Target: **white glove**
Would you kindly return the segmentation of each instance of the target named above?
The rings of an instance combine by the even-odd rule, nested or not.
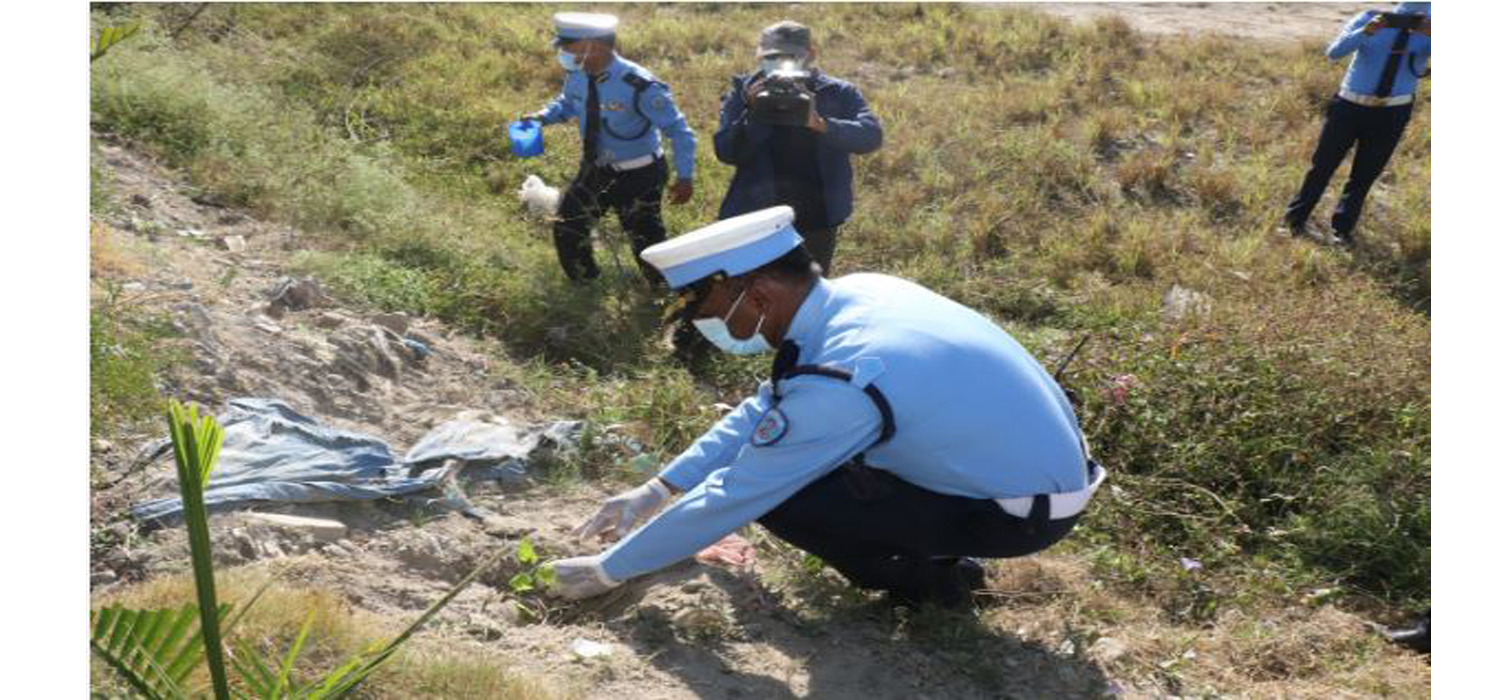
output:
[[[598,595],[606,592],[620,584],[609,577],[602,569],[602,557],[597,555],[559,560],[551,564],[555,575],[555,582],[549,589],[549,593],[570,600],[578,600]]]
[[[597,536],[606,541],[616,540],[643,524],[660,510],[671,496],[671,492],[659,478],[653,478],[644,484],[624,493],[606,500],[598,512],[587,522],[574,531],[574,535],[583,538]]]

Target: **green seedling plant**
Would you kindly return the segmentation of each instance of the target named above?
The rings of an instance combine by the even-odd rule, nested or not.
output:
[[[556,575],[551,563],[544,563],[529,538],[523,538],[516,548],[515,559],[521,570],[510,578],[508,586],[512,594],[516,596],[515,604],[517,612],[525,619],[540,620],[545,618],[546,607],[538,594],[556,585]]]
[[[114,604],[91,612],[90,648],[140,696],[159,700],[203,696],[202,690],[188,689],[190,673],[207,661],[215,700],[233,697],[318,699],[343,697],[361,685],[372,674],[386,663],[413,634],[494,563],[511,554],[514,548],[502,548],[476,568],[390,642],[373,644],[317,679],[299,683],[292,671],[316,618],[310,611],[291,647],[283,655],[275,671],[252,645],[226,643],[225,635],[256,602],[270,582],[262,586],[232,617],[227,617],[233,605],[217,602],[206,509],[203,496],[223,442],[223,430],[210,415],[199,415],[197,407],[172,401],[167,411],[189,543],[198,606],[140,611]],[[232,690],[226,660],[230,660],[239,682]],[[526,542],[530,561],[537,557]],[[197,632],[187,634],[197,621]]]

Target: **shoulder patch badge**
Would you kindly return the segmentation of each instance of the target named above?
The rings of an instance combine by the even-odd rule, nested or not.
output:
[[[660,111],[664,110],[668,107],[669,103],[665,96],[658,95],[651,98],[650,103],[650,108],[656,111]]]
[[[787,417],[777,408],[771,408],[763,416],[752,432],[751,439],[752,445],[759,447],[771,446],[784,437],[789,425]]]

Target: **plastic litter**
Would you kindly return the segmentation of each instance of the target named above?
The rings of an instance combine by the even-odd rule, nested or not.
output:
[[[537,448],[566,449],[582,431],[577,420],[522,431],[510,425],[469,421],[450,421],[433,428],[399,460],[387,443],[375,437],[327,426],[299,413],[282,401],[262,398],[233,399],[217,420],[226,432],[217,467],[203,496],[210,510],[252,502],[318,502],[380,499],[437,489],[441,497],[462,506],[461,499],[453,499],[451,473],[463,468],[465,478],[509,481],[525,477],[528,459]],[[179,497],[150,500],[133,506],[132,515],[147,522],[179,516],[183,510]],[[152,460],[170,456],[169,441],[159,439],[148,448]]]

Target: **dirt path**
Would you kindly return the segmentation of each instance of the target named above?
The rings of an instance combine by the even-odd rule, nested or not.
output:
[[[1085,22],[1111,15],[1122,17],[1141,33],[1157,35],[1217,33],[1234,37],[1259,40],[1292,41],[1308,40],[1323,42],[1330,40],[1349,19],[1363,10],[1383,5],[1351,3],[1299,3],[1198,2],[1194,3],[1021,3],[1014,6],[1031,8],[1078,22]]]

